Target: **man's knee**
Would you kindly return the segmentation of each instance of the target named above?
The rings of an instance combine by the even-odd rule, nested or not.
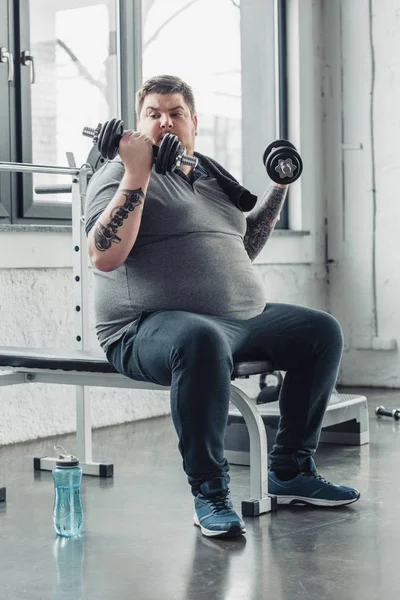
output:
[[[335,346],[341,349],[343,349],[344,340],[341,326],[337,319],[330,314],[322,311],[318,311],[314,319],[314,326],[318,335],[319,341],[325,343],[330,346]]]
[[[181,357],[192,358],[196,358],[203,361],[218,360],[225,359],[231,355],[230,347],[223,333],[216,324],[204,321],[200,321],[191,324],[191,326],[183,329],[175,340],[175,347]]]

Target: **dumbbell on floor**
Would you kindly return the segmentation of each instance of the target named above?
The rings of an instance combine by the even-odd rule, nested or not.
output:
[[[271,179],[277,183],[288,184],[292,183],[300,177],[303,169],[303,163],[301,158],[294,145],[290,142],[286,140],[276,140],[267,147],[263,155],[263,162]]]
[[[375,412],[378,417],[385,416],[391,417],[396,421],[400,419],[400,409],[398,409],[386,410],[384,406],[380,406],[376,408]]]
[[[181,146],[178,136],[168,133],[163,138],[160,146],[153,145],[153,151],[155,171],[160,174],[165,174],[168,172],[172,172],[184,165],[196,167],[198,162],[198,158],[186,155],[186,149]],[[122,120],[112,119],[103,124],[99,123],[95,129],[87,127],[83,129],[82,134],[87,137],[91,137],[94,145],[96,143],[100,153],[103,158],[111,160],[117,155],[119,144],[124,132]]]

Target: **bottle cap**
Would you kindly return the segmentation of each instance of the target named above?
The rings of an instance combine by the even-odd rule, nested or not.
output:
[[[65,449],[61,446],[53,446],[59,457],[56,459],[56,466],[61,467],[71,467],[79,465],[79,460],[77,457],[67,453]]]

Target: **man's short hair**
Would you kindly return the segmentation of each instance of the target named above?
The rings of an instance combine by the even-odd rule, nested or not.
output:
[[[139,120],[145,97],[151,94],[169,94],[180,93],[183,97],[190,110],[192,116],[196,113],[194,95],[191,87],[177,76],[165,75],[160,75],[151,78],[144,82],[136,94],[136,111],[137,117]]]

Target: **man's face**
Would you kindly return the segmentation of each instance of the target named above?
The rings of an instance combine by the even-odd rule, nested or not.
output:
[[[171,133],[177,135],[182,145],[186,150],[188,155],[192,155],[194,150],[194,141],[197,129],[197,115],[191,115],[190,110],[180,93],[168,94],[167,95],[154,93],[146,96],[139,117],[138,130],[151,136],[154,140],[156,145],[159,146],[163,137],[167,133]]]

